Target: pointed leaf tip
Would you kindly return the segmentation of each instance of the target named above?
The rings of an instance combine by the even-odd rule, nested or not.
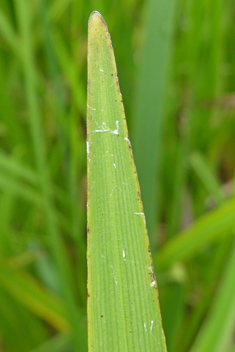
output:
[[[99,27],[104,25],[106,28],[107,30],[107,26],[105,21],[101,14],[97,11],[96,10],[94,11],[90,14],[88,25],[90,30],[93,26],[93,28]]]

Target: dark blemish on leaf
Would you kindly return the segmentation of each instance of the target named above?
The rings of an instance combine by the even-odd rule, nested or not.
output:
[[[154,270],[153,261],[151,261],[151,266],[153,272]]]
[[[112,76],[113,76],[112,72],[111,75]]]
[[[101,315],[101,318],[103,318],[103,315]]]
[[[88,299],[90,296],[89,292],[87,295]]]

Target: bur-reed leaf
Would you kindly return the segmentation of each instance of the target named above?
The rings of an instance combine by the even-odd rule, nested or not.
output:
[[[89,19],[88,42],[88,93],[87,116],[88,186],[88,340],[89,351],[132,351],[166,351],[164,334],[162,328],[156,280],[154,273],[146,228],[145,219],[131,146],[128,135],[123,104],[119,86],[115,61],[111,40],[107,27],[101,15],[97,12],[93,12]]]

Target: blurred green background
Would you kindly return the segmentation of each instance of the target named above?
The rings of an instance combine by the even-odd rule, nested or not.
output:
[[[131,140],[139,178],[157,279],[164,327],[169,352],[235,352],[235,255],[234,238],[235,216],[234,179],[235,155],[235,3],[231,0],[99,0],[0,0],[0,270],[0,352],[58,352],[87,351],[86,312],[86,78],[87,26],[89,15],[94,9],[100,11],[108,26],[112,38]]]

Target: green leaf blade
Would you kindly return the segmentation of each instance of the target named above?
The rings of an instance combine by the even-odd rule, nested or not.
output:
[[[162,328],[156,281],[154,274],[139,187],[131,146],[128,135],[123,104],[118,81],[115,60],[109,33],[102,17],[98,12],[93,12],[89,21],[88,46],[88,94],[87,117],[88,173],[88,319],[88,339],[89,351],[166,351],[164,334]]]

